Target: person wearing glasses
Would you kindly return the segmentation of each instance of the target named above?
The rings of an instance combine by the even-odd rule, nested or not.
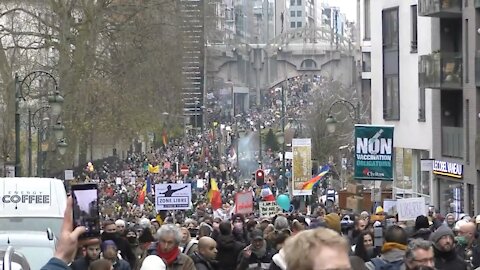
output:
[[[423,267],[434,269],[435,265],[435,261],[433,245],[431,241],[424,240],[420,238],[416,239],[413,239],[409,244],[406,251],[405,256],[405,260],[406,270],[413,270],[418,268]]]

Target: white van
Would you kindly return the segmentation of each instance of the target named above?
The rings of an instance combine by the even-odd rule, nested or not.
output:
[[[59,236],[66,206],[67,197],[64,185],[62,180],[51,178],[22,177],[14,178],[0,178],[0,229],[6,231],[44,231],[49,228],[57,235]]]

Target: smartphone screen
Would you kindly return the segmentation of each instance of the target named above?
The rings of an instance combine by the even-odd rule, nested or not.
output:
[[[73,206],[73,213],[74,225],[75,227],[82,226],[86,226],[86,231],[81,237],[95,237],[100,235],[100,218],[99,213],[98,190],[97,184],[80,184],[78,185],[73,185],[71,189],[72,190]]]

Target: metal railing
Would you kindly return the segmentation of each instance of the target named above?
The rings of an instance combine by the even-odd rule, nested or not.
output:
[[[418,13],[420,16],[441,17],[449,18],[456,17],[462,17],[462,0],[419,0],[418,5]]]
[[[461,53],[434,53],[432,54],[420,56],[419,65],[419,82],[421,88],[448,89],[462,89],[463,85],[463,68],[462,70],[463,61]]]

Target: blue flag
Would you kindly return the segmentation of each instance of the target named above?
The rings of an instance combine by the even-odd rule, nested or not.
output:
[[[150,194],[151,192],[151,181],[149,176],[147,176],[146,179],[146,194]]]

